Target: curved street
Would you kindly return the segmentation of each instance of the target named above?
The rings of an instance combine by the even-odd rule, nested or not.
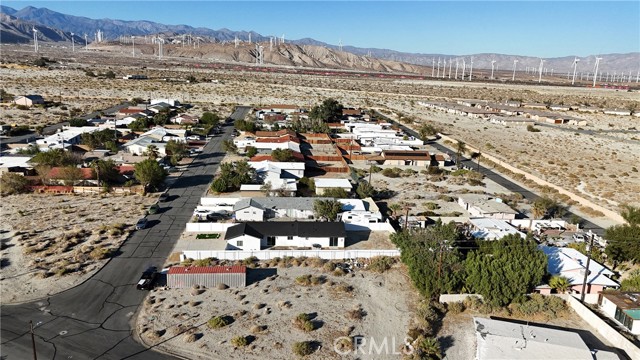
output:
[[[224,127],[224,132],[219,136],[212,138],[203,151],[168,190],[169,201],[161,203],[161,210],[158,214],[148,215],[149,225],[147,229],[137,231],[124,242],[117,254],[104,267],[88,280],[75,287],[42,300],[16,305],[2,305],[1,310],[1,358],[8,360],[21,360],[33,358],[29,321],[33,321],[37,359],[168,359],[172,357],[154,351],[137,342],[134,337],[135,320],[139,308],[148,292],[136,290],[135,286],[142,272],[150,266],[162,267],[211,180],[225,154],[222,150],[222,140],[229,137],[232,127]],[[238,107],[231,117],[235,119],[243,118],[251,107]]]

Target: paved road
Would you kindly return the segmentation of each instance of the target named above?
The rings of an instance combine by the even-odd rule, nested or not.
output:
[[[516,192],[521,194],[526,199],[532,202],[541,197],[540,196],[517,184],[488,168],[483,166],[481,163],[478,171],[478,165],[465,157],[461,157],[461,161],[464,166],[469,166],[485,175],[485,177],[499,184],[511,192]],[[576,215],[582,220],[581,225],[586,232],[590,230],[597,235],[602,236],[604,232],[604,229],[588,220]],[[377,115],[398,126],[404,131],[412,136],[419,138],[419,134],[415,131],[405,126],[390,119],[382,114],[377,113]],[[429,145],[444,153],[456,154],[454,150],[437,143],[429,143]],[[567,211],[564,217],[565,220],[569,220],[575,214],[569,211]]]
[[[213,138],[180,178],[169,189],[169,201],[163,203],[160,213],[148,216],[150,225],[147,229],[135,232],[122,246],[117,256],[111,259],[107,265],[87,281],[76,287],[46,299],[18,305],[5,305],[1,307],[1,358],[8,360],[22,360],[31,358],[32,351],[28,324],[30,319],[37,325],[35,329],[38,359],[167,359],[171,357],[153,351],[134,341],[132,328],[140,305],[148,292],[135,290],[135,286],[142,272],[149,266],[161,267],[169,255],[213,176],[224,153],[221,148],[222,140],[230,136],[231,128],[227,127],[222,135]]]

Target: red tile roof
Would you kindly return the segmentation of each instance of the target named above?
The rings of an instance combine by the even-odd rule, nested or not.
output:
[[[299,144],[300,140],[296,137],[291,136],[289,135],[285,135],[287,136],[283,136],[275,138],[276,137],[258,138],[257,137],[256,142],[265,143],[283,143],[291,141]]]
[[[246,273],[246,266],[186,266],[188,267],[180,266],[174,266],[169,269],[168,274],[207,274],[230,273]]]
[[[49,179],[60,179],[61,177],[60,171],[64,168],[61,167],[52,167],[48,175]],[[90,168],[79,168],[80,171],[84,180],[94,179],[92,169]]]

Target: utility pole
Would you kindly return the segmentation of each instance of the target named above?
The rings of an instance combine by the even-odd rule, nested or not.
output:
[[[29,322],[30,326],[30,331],[32,343],[33,355],[33,359],[36,360],[37,360],[37,356],[35,340],[33,324],[34,323],[30,320]]]
[[[588,276],[589,274],[589,269],[591,258],[593,245],[593,241],[595,236],[595,234],[591,233],[590,240],[590,244],[588,249],[587,250],[587,262],[586,264],[584,277],[582,286],[581,297],[581,302],[584,303],[586,293],[585,295]]]

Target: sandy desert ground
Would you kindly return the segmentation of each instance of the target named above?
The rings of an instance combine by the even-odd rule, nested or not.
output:
[[[395,358],[390,340],[394,338],[398,347],[402,345],[410,323],[412,309],[418,298],[417,294],[399,269],[393,269],[383,274],[358,269],[354,275],[336,276],[319,268],[299,266],[262,269],[273,275],[242,288],[215,289],[157,289],[151,292],[138,318],[138,329],[147,344],[159,344],[160,349],[185,355],[192,359],[291,359],[296,357],[291,350],[293,343],[301,341],[316,341],[318,348],[308,359],[369,358],[350,354],[342,358],[333,348],[333,341],[341,336],[362,336],[366,338],[374,338],[380,343],[387,337],[390,355],[375,356],[376,359]],[[300,313],[312,314],[316,329],[306,332],[295,327],[291,321]],[[206,323],[212,316],[229,316],[233,318],[232,324],[220,329],[209,329]],[[327,278],[324,284],[305,286],[296,283],[296,278],[303,275],[323,276]],[[235,347],[230,340],[238,336],[250,337],[250,343],[245,347]],[[350,318],[349,311],[359,308],[365,312],[361,320]]]
[[[156,201],[155,198],[136,195],[121,196],[111,195],[64,195],[31,194],[6,196],[2,198],[1,216],[2,258],[2,276],[0,283],[2,304],[28,301],[44,297],[67,289],[82,282],[103,266],[110,252],[115,251],[133,229],[135,222],[145,211],[148,206]]]

